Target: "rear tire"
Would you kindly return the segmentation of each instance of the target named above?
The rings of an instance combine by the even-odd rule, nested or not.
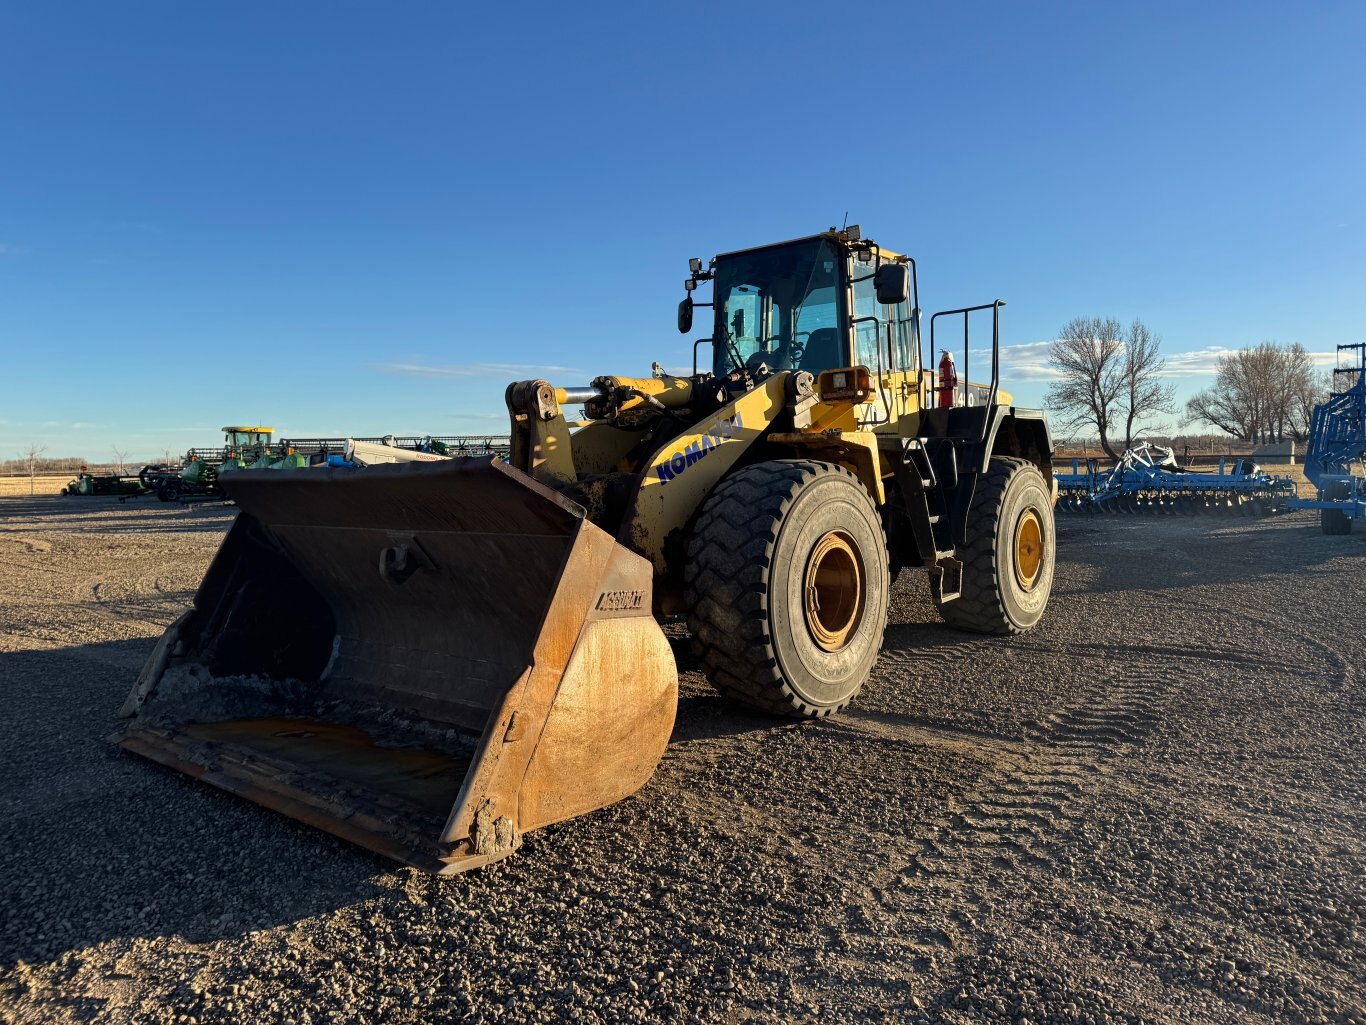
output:
[[[1348,535],[1352,533],[1353,521],[1342,509],[1321,509],[1321,532],[1326,535]],[[1351,497],[1352,489],[1350,482],[1344,481],[1335,481],[1324,493],[1325,500],[1346,501]]]
[[[1010,457],[992,457],[986,474],[979,480],[967,518],[967,543],[957,553],[963,563],[961,595],[945,603],[939,598],[939,578],[931,576],[931,593],[942,618],[953,627],[979,633],[1002,635],[1018,634],[1034,627],[1044,613],[1051,593],[1055,560],[1054,520],[1047,486],[1037,466],[1027,460]]]
[[[850,472],[833,464],[803,460],[777,460],[745,467],[721,482],[703,505],[689,545],[685,581],[689,628],[695,651],[710,682],[722,694],[766,711],[799,718],[821,718],[846,706],[862,688],[881,648],[887,614],[890,577],[884,529],[868,492]]]

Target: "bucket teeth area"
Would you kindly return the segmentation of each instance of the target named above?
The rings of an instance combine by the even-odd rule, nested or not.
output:
[[[436,872],[442,868],[442,852],[434,842],[449,811],[452,794],[459,790],[469,770],[470,757],[427,749],[388,747],[359,728],[323,720],[281,717],[240,719],[172,726],[134,726],[116,738],[123,748],[388,856]]]

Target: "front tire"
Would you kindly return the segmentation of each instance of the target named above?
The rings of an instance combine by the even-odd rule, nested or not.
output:
[[[1053,512],[1046,483],[1037,466],[1027,460],[1010,457],[992,457],[986,474],[979,480],[968,516],[966,544],[957,550],[963,565],[960,597],[942,602],[937,577],[930,579],[933,598],[944,621],[954,627],[978,633],[1011,636],[1032,629],[1042,617],[1051,593],[1055,560],[1055,538]]]
[[[689,627],[695,651],[709,680],[722,694],[763,710],[794,717],[819,718],[844,708],[862,688],[881,648],[887,614],[890,577],[885,537],[880,517],[868,493],[853,474],[834,464],[803,460],[776,460],[742,468],[720,483],[702,507],[689,546],[685,580]]]

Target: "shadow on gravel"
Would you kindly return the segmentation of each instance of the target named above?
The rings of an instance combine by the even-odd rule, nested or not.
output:
[[[889,623],[884,633],[883,652],[915,652],[933,660],[954,656],[965,657],[961,652],[965,645],[1001,643],[999,638],[969,633],[955,629],[937,618],[929,621],[902,623]],[[932,610],[929,614],[938,617]]]
[[[6,695],[0,762],[0,833],[6,837],[0,857],[0,971],[19,961],[42,961],[112,939],[177,936],[198,944],[336,911],[380,892],[369,880],[392,867],[388,863],[319,832],[115,748],[108,738],[120,726],[115,714],[152,642],[144,638],[55,650],[0,654],[0,691]]]
[[[225,530],[237,513],[237,507],[219,502],[198,504],[161,503],[154,498],[142,498],[123,503],[113,497],[29,496],[17,497],[0,497],[0,533],[33,533],[39,529],[97,529],[104,531],[157,533],[203,530]],[[26,521],[17,527],[14,521]]]
[[[1279,575],[1312,573],[1331,560],[1345,556],[1366,554],[1366,533],[1349,536],[1329,536],[1322,534],[1317,518],[1298,514],[1262,520],[1212,517],[1191,519],[1139,516],[1116,516],[1081,519],[1059,518],[1057,542],[1061,559],[1097,570],[1087,586],[1089,592],[1179,589],[1195,584],[1235,584]],[[1130,555],[1119,559],[1114,548],[1125,548]]]
[[[746,707],[714,693],[680,695],[676,721],[670,743],[692,740],[729,737],[752,733],[771,733],[781,729],[801,728],[803,721],[766,714]]]

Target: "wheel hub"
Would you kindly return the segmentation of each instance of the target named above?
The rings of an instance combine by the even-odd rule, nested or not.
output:
[[[1041,521],[1036,511],[1030,507],[1024,511],[1017,522],[1014,533],[1014,571],[1017,582],[1021,589],[1027,592],[1033,589],[1039,578],[1043,560],[1043,533]]]
[[[842,531],[829,531],[817,541],[808,559],[804,581],[804,608],[806,624],[815,644],[827,651],[836,651],[844,647],[860,620],[864,603],[864,586],[862,566],[852,538]]]

